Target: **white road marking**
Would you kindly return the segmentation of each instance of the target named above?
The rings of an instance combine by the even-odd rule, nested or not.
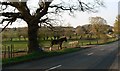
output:
[[[63,65],[59,65],[52,67],[44,71],[49,71],[57,68],[62,66]]]
[[[88,53],[90,54],[86,54],[89,56],[95,53]]]
[[[86,54],[89,56],[95,53],[88,53],[90,54]]]

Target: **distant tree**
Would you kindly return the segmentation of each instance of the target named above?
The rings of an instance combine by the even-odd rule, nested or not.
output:
[[[48,26],[52,26],[53,22],[54,21],[55,21],[51,16],[53,17],[55,15],[60,14],[65,11],[66,11],[70,14],[75,12],[73,11],[84,11],[82,12],[87,11],[95,12],[98,10],[94,10],[97,8],[104,5],[102,1],[100,0],[94,0],[94,2],[88,3],[84,1],[78,0],[73,0],[67,1],[59,0],[58,2],[54,2],[57,0],[38,0],[40,1],[36,3],[37,7],[35,9],[31,9],[28,4],[30,4],[27,2],[31,2],[33,1],[25,0],[5,0],[0,1],[1,6],[1,10],[0,8],[2,14],[0,14],[6,18],[2,18],[1,24],[2,23],[6,21],[8,21],[8,22],[5,27],[4,27],[2,31],[10,24],[11,24],[16,21],[18,20],[18,18],[23,20],[27,23],[28,27],[28,53],[30,53],[36,51],[43,51],[42,48],[40,48],[37,38],[37,33],[40,25],[42,24],[46,24]],[[11,8],[9,12],[8,9],[10,8]],[[14,2],[15,1],[17,2]]]
[[[67,27],[65,28],[64,29],[64,36],[70,37],[68,38],[71,39],[74,35],[75,31],[74,33],[73,27]]]
[[[8,36],[9,36],[7,32],[5,31],[3,32],[2,33],[2,39],[4,40],[8,40]]]
[[[106,25],[107,23],[105,19],[100,17],[91,17],[90,20],[91,26],[92,24],[91,31],[92,35],[93,34],[98,38],[103,37],[100,35],[104,35],[102,34],[106,35],[107,28]]]
[[[13,28],[9,28],[3,32],[2,33],[2,38],[5,39],[12,41],[14,39],[12,38],[17,38],[17,33]]]
[[[25,26],[24,28],[17,28],[16,32],[17,36],[19,39],[20,40],[22,38],[24,38],[25,41],[27,37],[28,39],[28,33],[27,35],[28,30]]]
[[[28,29],[29,28],[25,27],[21,30],[21,37],[22,35],[25,41],[28,37],[28,33],[27,35]]]
[[[56,26],[55,28],[54,26],[54,32],[53,30],[54,35],[54,39],[59,39],[64,33],[64,27],[60,26]]]
[[[83,25],[82,28],[85,34],[84,38],[87,39],[91,39],[91,29],[92,25],[90,24],[86,24],[88,25]]]
[[[119,23],[120,19],[120,15],[119,14],[115,21],[114,26],[114,33],[118,35],[119,37],[120,35],[120,28],[119,30],[120,26],[120,21]]]
[[[21,39],[21,29],[19,28],[17,28],[17,36],[20,41]]]
[[[54,31],[53,32],[50,28],[47,33],[47,37],[50,38],[51,41],[53,39]]]
[[[79,38],[81,39],[84,35],[85,37],[85,32],[83,28],[81,26],[77,26],[75,32],[76,32],[78,36],[81,36]]]
[[[39,40],[45,40],[45,38],[47,31],[46,27],[41,27],[38,31],[38,36]]]

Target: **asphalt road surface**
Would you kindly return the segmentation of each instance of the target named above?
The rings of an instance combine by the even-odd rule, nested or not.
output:
[[[18,69],[16,70],[20,69],[18,70],[23,69],[32,69],[30,70],[38,69],[40,71],[41,68],[41,70],[43,69],[45,71],[60,70],[65,70],[69,69],[74,70],[84,70],[89,69],[87,70],[94,69],[112,69],[116,70],[114,69],[118,70],[119,66],[118,68],[118,61],[119,63],[118,59],[119,55],[118,50],[118,43],[119,41],[116,42],[104,45],[97,45],[94,47],[86,49],[72,53],[62,55],[48,58],[41,59],[36,61],[28,62],[20,64],[19,64],[12,66],[12,65],[8,67],[3,67],[3,70],[8,69]]]

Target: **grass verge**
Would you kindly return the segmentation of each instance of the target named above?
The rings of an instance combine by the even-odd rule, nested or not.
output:
[[[69,53],[81,50],[84,48],[66,48],[61,50],[56,51],[42,52],[35,52],[24,56],[16,57],[8,59],[4,59],[2,60],[2,64],[3,66],[7,66],[20,63],[31,61],[36,60],[43,58],[49,57],[56,56]]]
[[[107,42],[103,43],[99,43],[98,45],[102,45],[109,44],[120,40],[118,39],[114,39],[116,40],[111,40]]]

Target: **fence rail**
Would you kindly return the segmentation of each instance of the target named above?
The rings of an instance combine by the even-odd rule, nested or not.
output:
[[[27,50],[16,50],[18,51],[14,50],[14,45],[10,45],[10,46],[3,45],[4,50],[2,50],[2,58],[11,58],[23,55],[27,54]]]

